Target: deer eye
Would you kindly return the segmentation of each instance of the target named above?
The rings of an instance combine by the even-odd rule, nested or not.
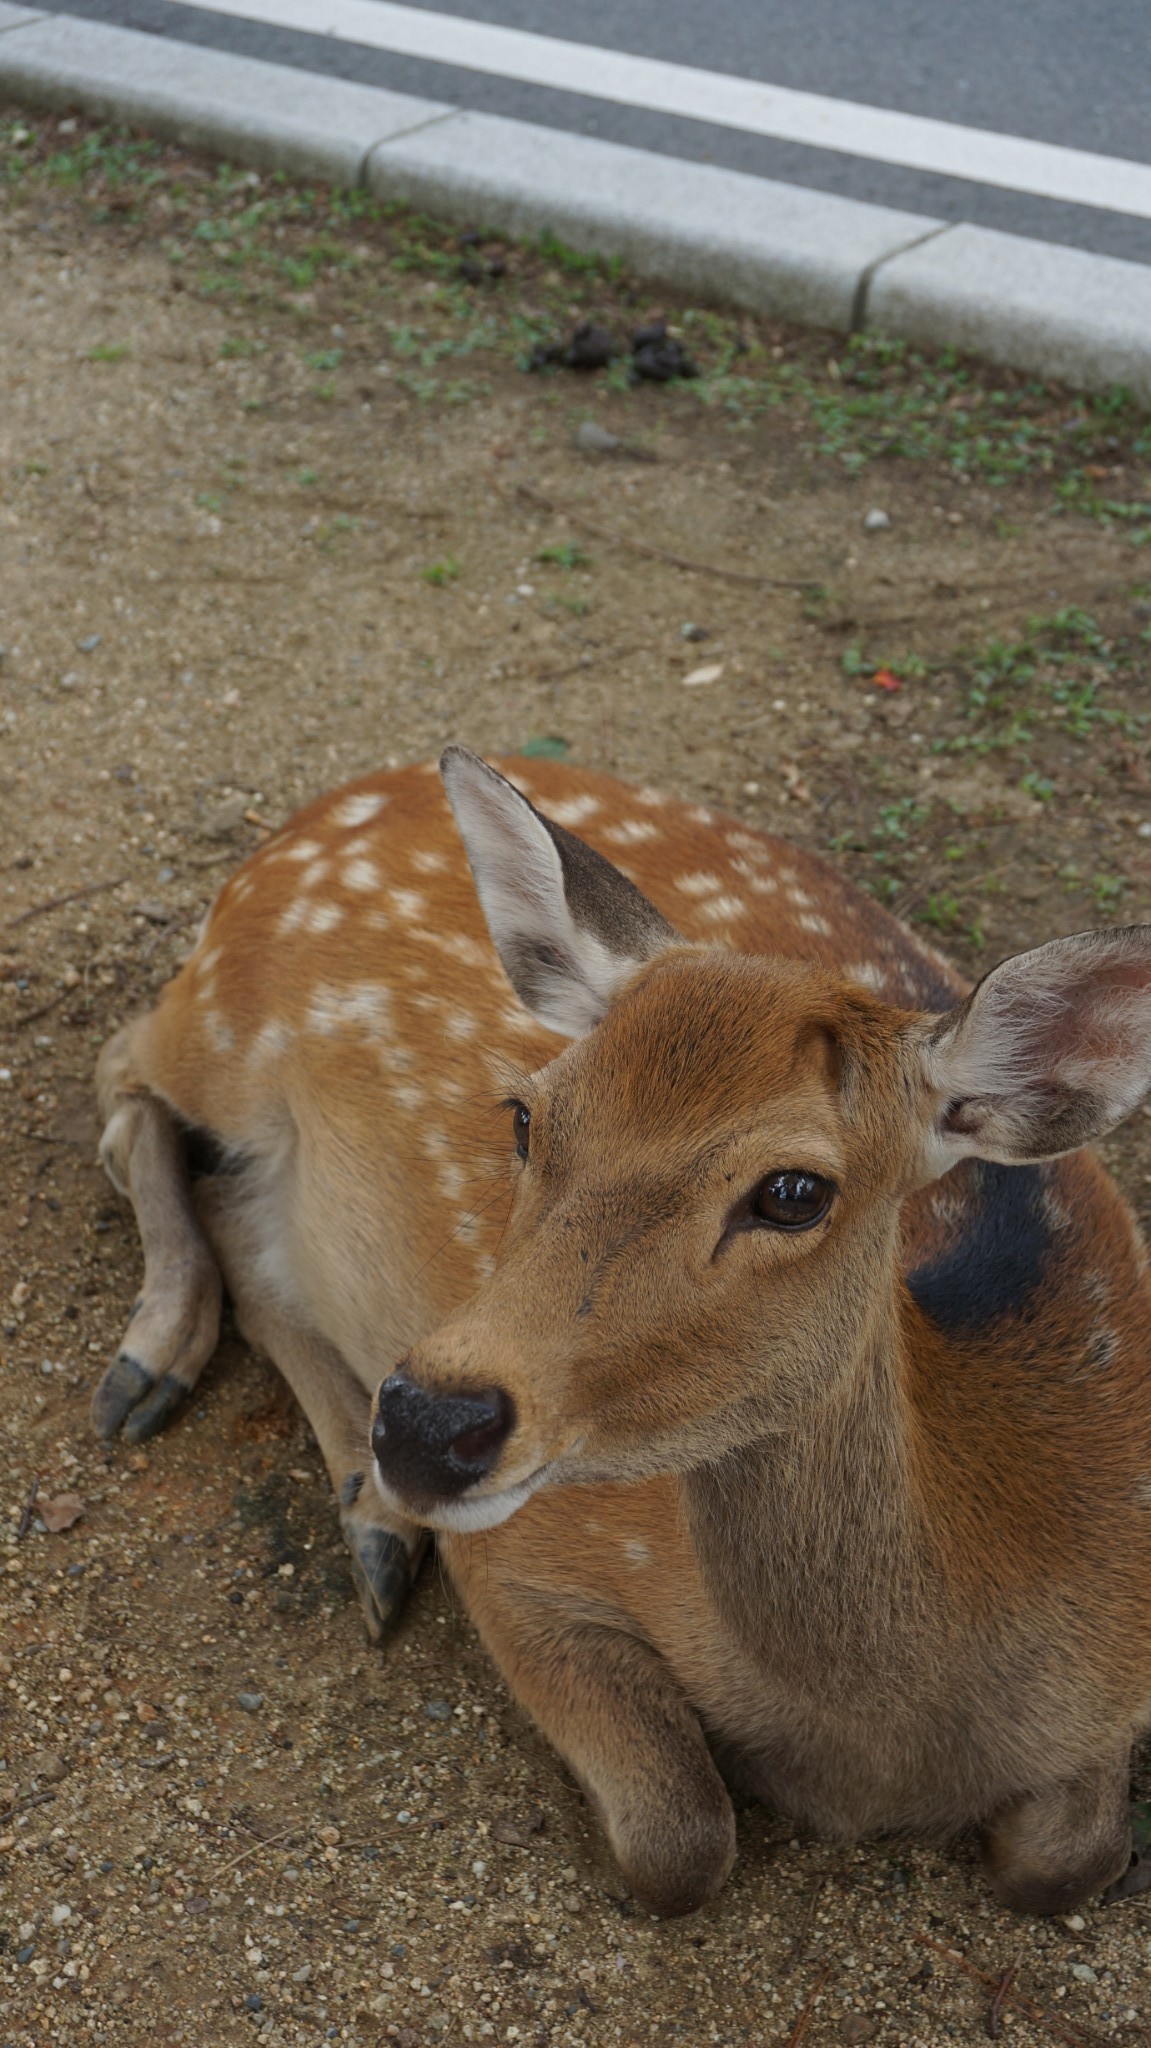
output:
[[[516,1156],[523,1161],[527,1161],[529,1154],[529,1142],[531,1118],[530,1110],[521,1101],[514,1101],[509,1104],[512,1111],[512,1125]]]
[[[777,1230],[798,1231],[811,1227],[828,1213],[835,1191],[833,1184],[820,1176],[797,1169],[788,1169],[768,1175],[752,1192],[749,1198],[750,1217],[753,1223]]]

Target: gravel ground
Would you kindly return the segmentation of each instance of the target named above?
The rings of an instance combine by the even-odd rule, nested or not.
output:
[[[827,852],[976,972],[1006,951],[1085,924],[1147,916],[1151,823],[1147,714],[1151,437],[1121,394],[1104,403],[647,298],[552,246],[523,252],[421,222],[11,110],[0,118],[0,1122],[8,1180],[0,1228],[5,1523],[0,1668],[0,1977],[7,2048],[68,2044],[573,2043],[904,2043],[1131,2044],[1151,2039],[1151,1903],[1040,1924],[1001,1913],[979,1880],[971,1849],[884,1842],[847,1850],[796,1839],[761,1809],[741,1813],[738,1869],[714,1907],[669,1926],[634,1911],[575,1786],[505,1694],[433,1566],[385,1654],[366,1649],[317,1449],[276,1376],[229,1336],[182,1420],[144,1451],[93,1441],[87,1398],[131,1306],[139,1269],[135,1229],[95,1167],[91,1071],[98,1044],[162,985],[223,873],[306,797],[369,766],[426,756],[454,737],[490,753],[541,747],[711,802]],[[668,385],[521,367],[529,348],[593,316],[622,338],[657,312],[667,314],[702,375]],[[1139,1117],[1106,1148],[1137,1208],[1151,1208],[1151,1146]]]

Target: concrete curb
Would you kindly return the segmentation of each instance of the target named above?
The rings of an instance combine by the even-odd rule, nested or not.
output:
[[[619,257],[643,278],[775,316],[843,331],[870,328],[930,346],[953,346],[1088,390],[1122,384],[1151,404],[1151,268],[1113,258],[910,214],[340,80],[95,22],[17,7],[0,0],[0,90],[32,104],[74,107],[263,168],[361,186],[439,214],[519,236],[550,230],[581,251]]]

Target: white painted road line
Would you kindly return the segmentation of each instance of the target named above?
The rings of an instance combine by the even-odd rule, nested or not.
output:
[[[392,0],[181,0],[202,10],[471,70],[511,80],[927,172],[1151,220],[1151,165],[859,104],[400,4]]]

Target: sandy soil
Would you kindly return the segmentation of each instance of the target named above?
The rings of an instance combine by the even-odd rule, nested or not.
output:
[[[63,2044],[576,2043],[942,2043],[995,2033],[1022,2044],[1143,2043],[1151,2031],[1151,1905],[1042,1924],[1011,1919],[990,1901],[967,1844],[950,1854],[900,1842],[831,1850],[746,1810],[736,1874],[718,1904],[687,1923],[660,1926],[634,1911],[564,1770],[510,1703],[433,1568],[385,1655],[366,1649],[318,1453],[276,1376],[229,1338],[179,1424],[143,1451],[93,1441],[87,1398],[132,1303],[139,1265],[134,1227],[94,1165],[93,1057],[112,1027],[152,999],[227,867],[319,787],[460,738],[489,753],[535,745],[710,801],[828,852],[972,969],[1062,930],[1146,916],[1151,846],[1147,692],[1151,437],[1123,398],[1093,405],[1019,382],[668,304],[550,250],[459,243],[432,225],[10,113],[0,119],[0,1115],[7,1196],[0,1219],[5,1538],[0,1705],[0,1979],[10,2048]],[[619,335],[664,310],[704,374],[668,387],[520,367],[529,346],[594,312]],[[1151,1146],[1139,1117],[1108,1148],[1135,1206],[1151,1209]],[[589,418],[627,445],[604,454],[576,445]]]

